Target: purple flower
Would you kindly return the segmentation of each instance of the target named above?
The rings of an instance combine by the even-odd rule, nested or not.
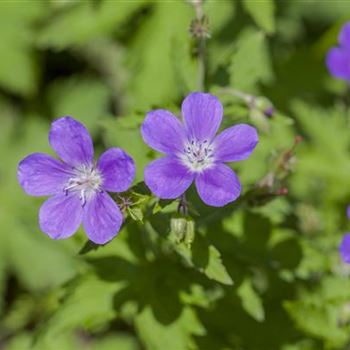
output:
[[[350,22],[347,22],[342,28],[338,37],[339,47],[334,47],[329,50],[326,58],[326,62],[328,69],[333,76],[340,79],[347,80],[350,84]]]
[[[341,243],[339,247],[339,250],[342,260],[346,263],[350,264],[350,233],[348,233],[344,235]]]
[[[350,264],[350,233],[348,233],[344,235],[341,243],[339,247],[339,250],[342,260],[346,263]],[[347,208],[347,215],[350,220],[350,204]]]
[[[206,93],[195,92],[187,96],[182,104],[183,125],[173,114],[165,110],[155,110],[148,113],[142,126],[142,135],[145,142],[152,148],[167,155],[150,163],[145,170],[145,182],[152,192],[161,198],[168,199],[177,198],[187,190],[193,181],[202,200],[208,205],[220,207],[235,200],[240,195],[241,187],[238,177],[224,162],[239,161],[248,158],[258,142],[258,136],[255,128],[245,124],[241,124],[228,128],[215,137],[221,123],[223,114],[223,107],[217,97]]]
[[[95,164],[93,160],[94,153],[92,140],[86,128],[79,122],[70,117],[63,117],[53,122],[49,135],[50,144],[62,161],[42,153],[35,153],[28,156],[19,163],[18,170],[18,181],[27,194],[35,196],[52,196],[40,207],[39,220],[41,230],[54,239],[64,239],[73,235],[82,223],[89,239],[98,244],[104,244],[113,238],[119,231],[123,218],[119,208],[106,191],[115,192],[122,192],[128,189],[134,179],[135,169],[133,159],[122,150],[117,148],[111,148],[104,152]]]

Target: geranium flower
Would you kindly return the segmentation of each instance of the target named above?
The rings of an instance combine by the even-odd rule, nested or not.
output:
[[[340,79],[347,80],[350,84],[350,22],[347,22],[342,28],[340,32],[338,37],[339,47],[334,47],[329,50],[326,59],[326,64],[330,73],[335,77]]]
[[[339,250],[342,260],[346,263],[350,264],[350,233],[348,233],[344,235],[342,241],[340,245]]]
[[[342,260],[347,263],[350,264],[350,233],[348,233],[344,235],[341,243],[339,247],[339,250]],[[350,204],[347,208],[347,215],[350,220]]]
[[[47,154],[39,153],[34,153],[28,156],[19,163],[18,170],[18,181],[26,193],[33,196],[52,196],[41,206],[39,214],[40,229],[54,239],[64,239],[73,235],[82,223],[89,239],[98,244],[104,244],[113,238],[119,231],[123,220],[122,214],[116,203],[105,191],[122,192],[128,189],[134,179],[135,169],[133,159],[122,150],[118,148],[110,148],[102,154],[95,165],[93,158],[94,153],[92,140],[86,128],[79,122],[70,117],[63,117],[53,122],[49,135],[49,142],[51,146],[62,161],[56,159]]]
[[[258,142],[258,136],[255,128],[245,124],[241,124],[228,128],[215,137],[221,123],[223,114],[223,107],[217,97],[207,93],[194,92],[187,96],[182,104],[183,125],[171,112],[164,110],[155,110],[148,113],[142,125],[142,135],[145,142],[152,148],[165,154],[166,157],[155,160],[148,165],[145,170],[145,182],[152,192],[162,199],[175,199],[184,193],[194,181],[199,195],[207,205],[219,207],[233,201],[240,195],[241,187],[237,174],[223,163],[243,160],[248,158]]]

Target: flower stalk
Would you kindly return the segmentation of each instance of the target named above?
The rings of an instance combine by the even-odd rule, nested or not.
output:
[[[272,117],[274,113],[274,107],[270,101],[266,98],[261,96],[255,96],[233,88],[229,88],[225,87],[226,88],[221,88],[219,89],[219,93],[230,95],[235,97],[241,100],[247,107],[250,111],[257,110],[261,111],[266,117]]]
[[[205,91],[205,56],[206,40],[210,37],[209,28],[209,23],[208,18],[203,12],[203,4],[202,0],[192,0],[192,4],[195,11],[196,17],[191,23],[190,30],[191,36],[197,40],[197,46],[198,68],[198,91]]]
[[[187,216],[188,214],[188,204],[187,202],[185,193],[183,193],[179,198],[179,202],[178,207],[177,209],[179,214],[183,216]]]

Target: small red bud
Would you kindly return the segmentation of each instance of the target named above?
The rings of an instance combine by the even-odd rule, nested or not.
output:
[[[295,138],[295,145],[298,145],[299,144],[303,141],[303,137],[301,135],[297,135]]]
[[[284,187],[281,188],[277,190],[277,195],[279,195],[283,196],[288,195],[289,191],[288,192],[288,188]]]

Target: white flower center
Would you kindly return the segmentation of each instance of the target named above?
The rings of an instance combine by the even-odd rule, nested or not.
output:
[[[199,172],[209,167],[213,164],[214,160],[213,153],[213,147],[209,144],[208,140],[199,141],[195,139],[188,141],[185,145],[183,152],[180,157],[183,162],[190,170],[195,172]]]
[[[85,205],[87,199],[91,197],[95,193],[102,190],[102,178],[101,174],[97,169],[92,166],[83,165],[73,170],[73,177],[70,178],[64,190],[67,194],[70,191],[78,192],[83,206]]]

